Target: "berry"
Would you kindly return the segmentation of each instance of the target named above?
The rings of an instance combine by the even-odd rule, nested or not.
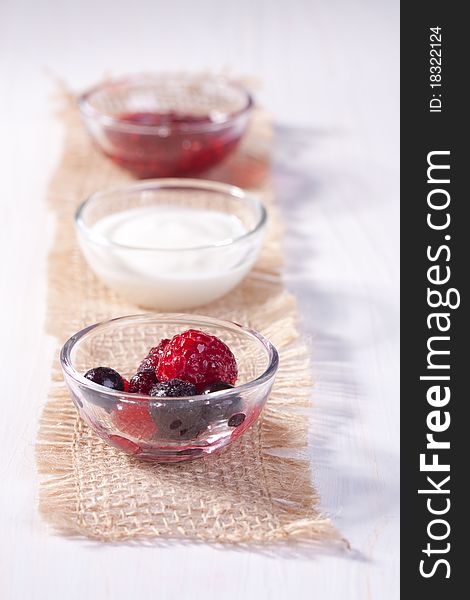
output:
[[[228,421],[228,426],[231,427],[237,427],[243,423],[246,417],[246,415],[242,413],[239,413],[232,415]]]
[[[148,354],[139,366],[138,371],[139,372],[150,370],[156,370],[158,366],[161,357],[165,349],[170,341],[169,339],[162,339],[158,345],[151,348]]]
[[[198,386],[197,387],[198,394],[203,394],[205,395],[214,392],[220,391],[226,389],[230,389],[234,387],[233,385],[226,383],[222,381],[215,381],[210,383],[205,383]]]
[[[99,367],[88,370],[85,374],[84,377],[100,385],[111,389],[120,391],[124,391],[124,381],[120,374],[114,370],[110,368],[106,367]]]
[[[158,425],[159,432],[162,437],[171,440],[189,440],[195,438],[205,429],[206,425],[202,415],[202,406],[198,404],[189,405],[183,408],[179,403],[173,403],[169,402],[162,405],[157,403],[151,403],[151,413],[154,420]],[[150,395],[154,397],[172,397],[191,396],[196,394],[196,386],[188,382],[176,378],[174,379],[156,384],[150,391]]]
[[[234,393],[220,399],[214,397],[204,405],[203,416],[209,424],[215,425],[217,421],[225,421],[230,418],[232,414],[239,412],[241,408],[241,397]],[[218,381],[198,386],[198,393],[206,395],[226,389],[233,389],[234,386],[221,381]]]
[[[129,390],[130,383],[127,379],[123,378],[124,386],[124,392],[128,392]]]
[[[221,399],[216,399],[214,398],[208,401],[203,410],[203,416],[209,424],[215,425],[219,422],[228,421],[234,413],[239,413],[242,407],[242,402],[240,396],[236,395],[229,395],[228,397]]]
[[[232,385],[236,382],[238,371],[235,357],[226,344],[216,337],[197,330],[192,329],[174,336],[167,345],[158,363],[157,376],[160,381],[165,381],[177,378],[190,382],[196,385],[212,383],[218,381],[225,381]]]
[[[155,384],[150,390],[150,396],[157,397],[174,397],[191,396],[196,395],[196,386],[190,383],[177,378]]]
[[[150,395],[150,390],[158,381],[154,370],[148,371],[142,371],[135,374],[131,379],[129,383],[129,393],[136,393],[146,395]]]
[[[158,427],[159,438],[174,441],[186,441],[197,438],[207,427],[207,423],[203,415],[203,406],[199,403],[189,403],[183,407],[177,402],[172,402],[171,400],[165,403],[152,402],[150,408],[152,416]]]
[[[113,415],[113,422],[119,431],[135,438],[141,438],[146,439],[151,437],[157,432],[157,428],[149,412],[149,405],[145,403],[120,403],[115,408]]]

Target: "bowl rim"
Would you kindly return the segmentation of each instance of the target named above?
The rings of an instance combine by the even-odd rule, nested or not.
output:
[[[105,247],[131,251],[176,253],[209,250],[232,246],[248,239],[256,234],[266,226],[268,218],[267,209],[257,195],[234,185],[202,179],[174,178],[161,178],[157,179],[147,179],[143,181],[96,192],[80,204],[75,213],[74,221],[77,232],[83,235],[88,241]],[[193,246],[181,248],[172,248],[133,246],[119,243],[94,233],[84,222],[83,213],[92,202],[98,201],[114,195],[153,190],[157,190],[185,189],[189,191],[193,189],[204,190],[212,192],[219,192],[243,201],[249,201],[254,204],[259,214],[259,219],[253,228],[243,234],[231,239],[202,246]]]
[[[249,391],[273,379],[278,369],[279,363],[279,353],[273,344],[259,332],[253,329],[245,327],[233,321],[223,320],[207,316],[188,313],[143,313],[113,318],[90,325],[78,331],[65,342],[60,351],[60,364],[63,372],[77,383],[121,403],[145,403],[162,404],[168,402],[185,404],[203,401],[207,403],[214,399],[219,400],[234,394]],[[153,397],[146,395],[114,390],[99,385],[86,378],[73,367],[71,359],[71,353],[74,346],[92,332],[100,328],[104,329],[115,323],[121,323],[125,321],[158,322],[181,322],[181,324],[214,325],[231,329],[236,329],[256,339],[268,353],[268,365],[264,372],[255,379],[234,387],[206,394],[201,394],[173,398],[165,397]]]
[[[78,107],[83,118],[90,118],[100,122],[103,126],[134,133],[168,136],[169,132],[174,131],[191,133],[205,131],[214,131],[229,126],[240,116],[250,112],[254,105],[254,99],[250,92],[239,82],[223,75],[217,75],[186,73],[162,72],[158,73],[139,73],[121,77],[107,79],[93,86],[78,96]],[[179,123],[156,125],[130,123],[105,113],[93,107],[90,102],[92,96],[96,93],[107,89],[111,90],[114,88],[140,81],[149,85],[159,83],[163,83],[171,81],[199,81],[210,81],[233,88],[242,93],[245,98],[245,104],[239,109],[231,113],[223,113],[225,117],[220,120],[200,123]]]

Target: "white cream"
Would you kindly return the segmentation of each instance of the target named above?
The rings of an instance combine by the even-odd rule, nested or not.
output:
[[[108,216],[96,222],[92,229],[93,235],[99,235],[114,243],[139,248],[166,249],[194,248],[219,244],[226,244],[245,234],[247,230],[239,218],[234,215],[210,210],[201,210],[184,207],[162,206],[129,209],[119,213]]]
[[[261,234],[246,237],[247,229],[238,217],[219,211],[170,206],[155,206],[130,209],[101,218],[90,229],[90,239],[80,233],[79,238],[85,255],[91,267],[106,284],[136,304],[161,310],[171,311],[194,307],[212,301],[233,289],[249,271],[255,261],[261,240]]]

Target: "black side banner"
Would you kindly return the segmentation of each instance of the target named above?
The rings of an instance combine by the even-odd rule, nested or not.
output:
[[[470,348],[466,316],[468,291],[470,231],[468,227],[470,199],[465,182],[470,173],[469,152],[466,145],[469,128],[468,74],[470,70],[469,25],[463,14],[466,3],[427,1],[401,4],[401,278],[401,511],[401,598],[449,599],[466,597],[466,579],[470,574],[464,546],[469,530],[469,516],[463,513],[468,507],[470,440],[468,409],[470,399],[464,383],[466,373],[470,373]]]

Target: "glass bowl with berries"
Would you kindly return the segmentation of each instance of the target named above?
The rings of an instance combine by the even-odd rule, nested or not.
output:
[[[180,461],[203,457],[224,448],[246,431],[258,418],[272,388],[279,360],[275,347],[259,333],[235,323],[202,316],[178,314],[149,314],[122,317],[89,326],[72,336],[61,349],[60,360],[65,380],[73,401],[81,416],[92,429],[108,443],[127,453],[143,459],[162,461]]]
[[[104,82],[83,94],[78,100],[83,121],[96,145],[117,164],[139,178],[147,178],[197,175],[220,162],[235,149],[247,127],[253,103],[251,95],[240,84],[219,76],[163,73],[159,74],[144,74]]]

